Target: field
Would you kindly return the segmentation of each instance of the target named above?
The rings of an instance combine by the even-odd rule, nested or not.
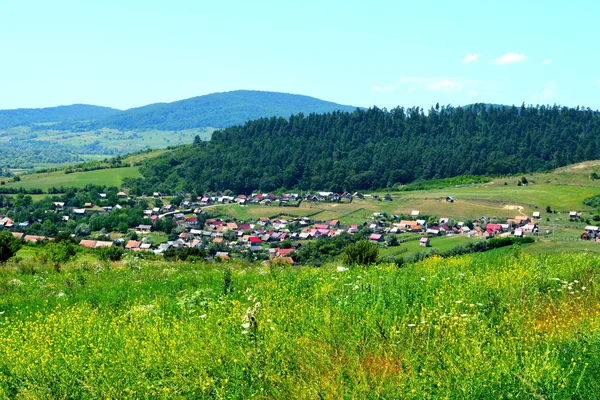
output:
[[[124,168],[116,168],[66,174],[62,171],[25,175],[21,175],[21,180],[17,182],[6,182],[5,187],[12,188],[37,189],[46,190],[53,187],[82,187],[88,184],[115,186],[121,186],[124,178],[141,176],[137,167],[126,167]]]
[[[586,254],[529,255],[511,248],[500,253],[480,254],[447,259],[433,258],[399,269],[389,264],[338,271],[336,267],[279,269],[239,263],[188,264],[130,259],[111,264],[87,258],[68,263],[60,273],[29,259],[0,268],[0,398],[319,398],[328,399],[351,398],[540,398],[573,399],[596,398],[600,387],[600,327],[599,256]]]

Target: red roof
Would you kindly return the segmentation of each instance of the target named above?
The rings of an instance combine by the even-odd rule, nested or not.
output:
[[[262,240],[259,238],[255,236],[250,236],[249,239],[248,239],[250,243],[262,243]]]
[[[291,248],[289,249],[278,249],[277,252],[279,256],[286,256],[294,252],[296,250]]]
[[[375,240],[377,241],[381,239],[382,237],[382,235],[380,234],[371,234],[369,238],[371,240]]]

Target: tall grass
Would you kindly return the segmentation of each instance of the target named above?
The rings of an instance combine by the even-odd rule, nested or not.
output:
[[[598,285],[600,256],[569,254],[533,256],[511,251],[504,255],[480,254],[444,259],[433,257],[400,269],[388,264],[361,268],[269,268],[233,262],[220,264],[173,264],[130,259],[111,264],[88,260],[67,265],[61,273],[41,267],[35,272],[14,264],[0,269],[0,397],[13,398],[488,398],[596,398],[600,385],[600,300]]]

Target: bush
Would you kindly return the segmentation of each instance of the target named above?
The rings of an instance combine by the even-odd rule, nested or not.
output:
[[[62,242],[54,243],[50,242],[45,246],[44,250],[43,255],[46,259],[52,263],[57,271],[61,271],[60,270],[61,265],[67,262],[73,258],[77,253],[78,249],[75,245],[69,242]]]
[[[360,241],[358,242],[347,246],[344,250],[342,260],[343,264],[348,266],[353,265],[368,265],[377,263],[379,256],[379,249],[377,244],[366,241]]]
[[[23,243],[18,239],[14,238],[11,233],[7,232],[0,232],[0,264],[5,262],[16,254],[21,247]]]
[[[105,247],[98,250],[99,256],[100,259],[106,261],[120,261],[123,256],[125,252],[121,247],[116,246],[112,246],[110,247]]]

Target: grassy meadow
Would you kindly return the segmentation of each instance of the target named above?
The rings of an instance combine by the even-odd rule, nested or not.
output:
[[[490,398],[531,398],[578,399],[596,398],[600,384],[600,292],[598,287],[600,256],[584,254],[529,255],[514,247],[502,253],[488,253],[445,259],[434,257],[400,269],[389,264],[338,270],[335,264],[322,268],[271,268],[241,263],[188,264],[130,259],[111,264],[88,258],[69,262],[60,273],[31,259],[11,262],[0,270],[0,398],[295,398],[302,399],[377,398]]]
[[[141,176],[138,167],[119,168],[105,169],[67,174],[63,170],[53,172],[22,175],[20,176],[21,180],[17,182],[7,181],[4,187],[12,188],[39,189],[46,190],[53,187],[59,188],[60,186],[67,187],[83,187],[89,184],[116,186],[121,186],[124,178],[133,178]]]

